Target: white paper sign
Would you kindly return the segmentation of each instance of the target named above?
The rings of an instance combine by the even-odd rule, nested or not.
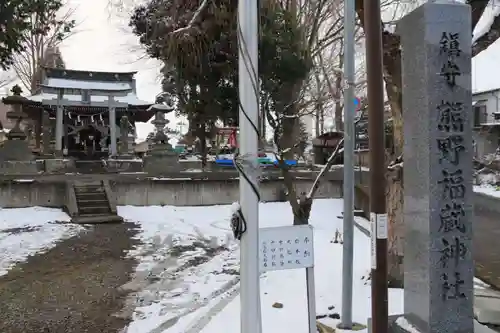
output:
[[[313,267],[314,263],[313,228],[309,225],[300,225],[298,226],[291,226],[267,228],[261,228],[259,231],[259,264],[261,272],[277,270],[304,268]]]
[[[377,239],[387,239],[388,237],[388,218],[387,214],[378,214],[376,215],[377,235]]]
[[[377,268],[376,257],[376,230],[377,232],[376,223],[376,214],[374,213],[370,213],[370,226],[371,249],[371,269],[375,269]]]

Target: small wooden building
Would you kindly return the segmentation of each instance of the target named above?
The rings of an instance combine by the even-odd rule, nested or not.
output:
[[[343,137],[343,132],[336,132],[334,131],[325,133],[313,139],[312,146],[313,144],[314,162],[316,164],[326,164],[327,159],[333,152]],[[336,164],[343,164],[343,154],[340,154],[333,163]]]

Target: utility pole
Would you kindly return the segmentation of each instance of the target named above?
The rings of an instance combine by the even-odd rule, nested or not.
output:
[[[240,264],[241,308],[241,333],[262,333],[260,301],[259,234],[259,187],[258,172],[260,167],[258,163],[259,121],[259,101],[258,58],[258,1],[252,0],[238,0],[238,35],[239,57],[238,61],[239,77],[239,114],[240,134],[239,143],[242,166],[240,173],[240,195],[239,199],[243,223],[241,238]]]
[[[369,146],[370,152],[369,159],[370,171],[369,175],[370,213],[370,218],[372,225],[372,267],[371,274],[372,306],[372,333],[388,333],[388,314],[387,249],[387,226],[386,199],[385,191],[386,187],[385,174],[384,109],[382,41],[382,30],[380,0],[364,0],[366,48],[367,80],[368,114],[369,118],[368,125]]]
[[[355,74],[355,50],[354,46],[355,32],[355,0],[344,0],[344,76],[346,87],[344,94],[344,166],[343,171],[344,175],[343,190],[343,240],[342,297],[341,323],[338,328],[345,329],[351,329],[353,325],[352,318],[353,274],[354,202],[354,154],[355,128],[354,117],[356,110],[354,102]]]

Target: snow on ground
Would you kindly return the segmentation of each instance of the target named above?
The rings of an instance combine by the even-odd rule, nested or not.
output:
[[[495,197],[496,197],[500,198],[500,188],[497,186],[492,185],[485,183],[481,185],[474,186],[474,192],[481,193]]]
[[[81,226],[68,224],[58,224],[54,222],[70,222],[70,217],[59,209],[46,208],[40,207],[29,207],[31,208],[9,209],[0,209],[0,276],[6,274],[10,268],[17,263],[25,260],[31,255],[45,251],[55,246],[58,241],[76,235],[82,228]]]
[[[238,271],[239,251],[237,244],[231,241],[229,227],[230,206],[194,207],[128,207],[119,207],[119,213],[128,220],[137,221],[141,226],[140,238],[145,244],[129,254],[138,258],[140,263],[136,277],[128,288],[143,289],[135,294],[130,305],[135,308],[132,322],[128,328],[127,333],[202,333],[239,332],[239,277],[234,273]],[[317,313],[337,317],[341,306],[341,287],[342,245],[331,242],[337,229],[342,230],[342,199],[323,200],[315,200],[310,221],[315,228],[315,245]],[[288,270],[264,273],[261,279],[261,293],[263,328],[265,332],[302,333],[308,331],[307,320],[305,270]],[[370,268],[370,239],[359,230],[355,229],[354,306],[353,319],[364,324],[370,315],[370,286],[365,281]],[[260,226],[264,227],[290,225],[292,220],[289,203],[261,203],[260,208]],[[390,290],[390,313],[401,313],[403,309],[403,296],[401,290]],[[338,320],[326,318],[323,323],[334,327]],[[284,308],[278,309],[271,306],[276,302],[282,303]],[[176,253],[183,245],[186,249],[180,256]],[[203,262],[190,268],[188,263]]]
[[[139,258],[139,263],[136,276],[125,288],[131,290],[140,289],[129,301],[129,306],[135,309],[132,316],[134,320],[129,326],[128,332],[149,332],[164,322],[165,327],[169,326],[169,320],[182,322],[189,313],[205,306],[208,301],[229,289],[239,281],[237,273],[239,261],[239,252],[236,244],[230,241],[229,220],[229,206],[193,207],[175,207],[171,206],[137,207],[118,207],[119,214],[127,220],[139,222],[141,226],[140,238],[143,244],[129,254]]]
[[[119,213],[128,220],[138,222],[141,227],[139,237],[144,244],[128,254],[139,260],[136,276],[125,288],[134,291],[128,303],[134,321],[126,328],[125,333],[201,333],[240,332],[239,266],[239,247],[232,239],[229,227],[230,206],[192,207],[135,207],[119,207]],[[332,242],[336,230],[342,231],[342,199],[325,199],[314,201],[310,222],[314,226],[317,315],[323,317],[320,321],[329,326],[336,327],[341,310],[342,262],[342,244]],[[263,331],[277,333],[302,333],[308,331],[305,274],[305,270],[286,270],[264,273],[261,278],[261,295]],[[370,268],[370,239],[356,227],[354,237],[355,246],[354,257],[353,320],[363,325],[371,315],[370,288],[367,278]],[[260,227],[291,225],[292,214],[288,203],[260,203]],[[389,314],[403,313],[403,290],[391,289],[389,293]],[[474,285],[478,289],[490,288],[483,282],[475,278]],[[275,308],[271,305],[277,302],[283,304],[283,308]],[[358,224],[366,227],[366,220],[357,220]]]

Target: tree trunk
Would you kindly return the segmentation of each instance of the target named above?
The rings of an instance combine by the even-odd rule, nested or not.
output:
[[[259,111],[260,113],[258,121],[259,125],[260,134],[259,143],[259,148],[264,149],[266,145],[266,107],[265,103],[260,103],[260,109]]]
[[[398,36],[385,30],[382,35],[384,76],[386,91],[391,110],[391,116],[393,120],[393,149],[389,153],[389,162],[394,160],[402,154],[404,141],[403,134],[402,101],[402,77],[400,41]],[[388,257],[388,265],[389,281],[392,286],[396,286],[403,287],[404,281],[402,260],[403,256],[404,232],[403,208],[404,202],[402,173],[398,171],[396,175],[391,174],[387,179],[387,210],[389,222]],[[364,9],[362,0],[356,0],[356,10],[362,26],[364,26]]]
[[[207,153],[206,136],[206,132],[205,123],[200,123],[198,131],[199,131],[199,135],[198,136],[200,141],[201,159],[202,170],[205,170],[207,163]]]
[[[320,129],[319,127],[320,131],[320,135],[324,133],[325,132],[324,129],[324,113],[321,113],[320,116],[320,127],[319,125]]]
[[[320,119],[321,111],[318,109],[317,108],[315,115],[315,136],[317,137],[321,134],[320,131]]]
[[[281,128],[279,129],[281,133],[279,142],[280,150],[284,150],[288,148],[293,148],[297,133],[298,122],[294,115],[296,115],[297,109],[295,101],[299,93],[298,88],[300,88],[298,84],[291,84],[282,86],[277,99],[276,112],[280,115],[284,115],[280,124]],[[293,158],[294,151],[291,149],[284,154],[286,159],[290,159]]]
[[[389,153],[389,161],[393,161],[403,153],[404,137],[403,128],[402,105],[402,80],[401,57],[400,45],[398,36],[390,33],[383,33],[383,43],[384,51],[383,56],[386,91],[391,108],[391,113],[393,124],[393,149]],[[388,176],[387,183],[388,187],[387,206],[387,210],[389,222],[388,257],[389,284],[395,287],[403,287],[404,283],[403,268],[403,259],[404,251],[403,247],[404,241],[404,228],[403,209],[404,201],[402,172],[396,170],[396,173]]]
[[[312,198],[306,198],[303,194],[299,199],[299,205],[300,209],[298,214],[294,214],[294,218],[293,225],[301,225],[308,224],[312,207],[313,202]]]

